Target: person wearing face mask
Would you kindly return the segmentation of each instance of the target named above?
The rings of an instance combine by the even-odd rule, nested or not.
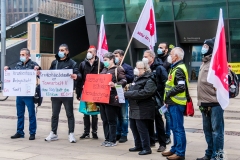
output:
[[[127,83],[126,78],[123,68],[116,65],[115,64],[115,57],[113,53],[109,52],[104,55],[104,67],[106,67],[102,70],[101,74],[111,74],[112,76],[112,81],[108,83],[111,88],[110,92],[109,103],[107,104],[100,104],[100,112],[101,118],[103,122],[103,128],[104,132],[105,140],[102,144],[102,146],[109,147],[113,147],[117,145],[116,142],[117,121],[117,116],[119,108],[121,105],[118,101],[116,87],[115,89],[115,85],[120,85],[124,88]]]
[[[168,77],[168,81],[166,83],[164,98],[164,101],[170,115],[170,129],[172,130],[173,134],[174,143],[171,148],[170,151],[164,152],[162,154],[163,156],[167,156],[167,159],[172,160],[181,160],[185,159],[186,145],[186,136],[184,126],[184,114],[186,107],[187,100],[186,89],[186,85],[188,85],[188,72],[184,63],[183,64],[184,52],[181,47],[175,47],[171,52],[169,57],[168,58],[168,62],[172,64],[170,72]]]
[[[150,65],[150,70],[151,68],[152,72],[156,79],[157,85],[157,91],[155,95],[155,97],[159,99],[161,102],[161,104],[156,104],[155,111],[155,127],[156,133],[155,135],[154,126],[154,122],[153,120],[151,124],[149,120],[149,128],[150,140],[151,146],[155,146],[155,139],[156,135],[158,137],[159,147],[157,151],[159,152],[163,152],[166,148],[166,138],[164,124],[162,117],[162,116],[158,111],[161,106],[162,106],[163,102],[163,97],[164,93],[165,83],[167,80],[168,75],[166,70],[163,66],[163,63],[161,59],[157,58],[154,52],[150,50],[146,50],[143,57],[144,57],[142,61],[147,64]]]
[[[117,132],[117,138],[116,140],[120,142],[118,143],[123,143],[127,141],[128,127],[128,101],[129,100],[125,99],[125,102],[119,110],[118,115]],[[123,62],[122,64],[122,68],[124,69],[128,85],[132,82],[134,78],[133,69],[131,66]],[[118,49],[113,52],[115,56],[115,64],[119,66],[124,56],[124,51],[119,49]]]
[[[202,113],[203,125],[203,129],[205,137],[205,139],[207,143],[207,148],[205,151],[205,155],[201,158],[197,158],[197,160],[215,160],[218,153],[219,152],[224,151],[224,111],[218,102],[216,92],[216,88],[212,87],[214,86],[208,82],[207,79],[213,51],[214,46],[215,38],[211,38],[213,39],[209,39],[205,40],[201,51],[203,56],[202,60],[203,62],[201,66],[200,67],[199,75],[197,87],[197,100],[198,100],[197,104],[199,108]]]
[[[29,116],[29,131],[30,135],[29,140],[34,140],[35,138],[36,131],[37,127],[36,120],[35,108],[34,101],[34,97],[32,96],[17,96],[16,99],[17,117],[18,117],[17,124],[17,132],[15,135],[11,136],[11,139],[22,138],[24,138],[24,121],[25,107],[26,105],[28,110]],[[18,62],[16,65],[12,70],[30,70],[28,69],[40,70],[41,68],[38,64],[30,59],[30,51],[26,48],[24,48],[20,50],[20,61],[22,62]],[[5,65],[4,70],[10,70],[11,68]]]
[[[79,66],[79,70],[82,76],[82,80],[80,81],[78,81],[76,89],[77,99],[80,100],[83,87],[85,82],[86,76],[88,74],[98,74],[98,67],[99,57],[97,57],[96,52],[96,47],[91,45],[88,50],[85,60],[81,62]],[[91,115],[92,119],[92,123],[90,121],[90,115],[88,115],[84,114],[83,120],[84,124],[84,132],[80,138],[81,139],[90,138],[90,134],[89,136],[90,130],[90,126],[92,125],[92,138],[94,139],[98,139],[97,131],[98,127],[98,115]],[[101,72],[104,67],[103,63],[101,61],[100,63],[100,67],[99,71]]]
[[[155,78],[152,76],[151,69],[150,69],[148,64],[141,61],[140,61],[136,63],[136,67],[134,70],[134,75],[136,76],[128,91],[124,93],[125,98],[129,98],[129,115],[130,127],[132,131],[133,134],[135,147],[129,149],[130,152],[135,152],[139,151],[138,155],[144,155],[151,154],[152,152],[150,146],[150,139],[148,131],[148,125],[154,120],[155,112],[155,100],[151,97],[153,97],[157,89]]]
[[[45,141],[53,141],[58,140],[57,130],[58,126],[59,119],[59,115],[61,108],[62,104],[64,105],[68,121],[68,127],[69,129],[68,134],[68,138],[70,143],[75,143],[76,141],[75,137],[74,136],[75,120],[73,110],[73,97],[51,97],[52,107],[51,129],[51,131],[49,135],[45,138]],[[55,55],[56,59],[52,61],[49,71],[50,70],[73,69],[73,74],[70,75],[73,80],[77,81],[81,80],[81,75],[79,72],[78,67],[76,62],[69,57],[69,50],[67,45],[62,43],[59,47],[59,53]]]

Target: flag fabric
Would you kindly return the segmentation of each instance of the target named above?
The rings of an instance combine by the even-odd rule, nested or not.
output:
[[[214,45],[212,57],[210,64],[207,80],[210,83],[216,88],[216,91],[217,99],[223,110],[224,109],[229,105],[229,97],[228,78],[228,65],[227,60],[226,43],[225,34],[224,23],[222,13],[222,9],[220,9],[220,12],[218,25],[217,32]]]
[[[152,0],[147,0],[139,18],[139,19],[133,33],[132,37],[133,37],[139,41],[147,46],[151,50],[153,50],[156,42],[157,42],[156,29],[155,14],[153,5]]]
[[[104,24],[104,18],[102,14],[101,20],[99,33],[98,42],[98,46],[97,55],[100,59],[100,61],[103,61],[103,58],[104,54],[108,52],[108,46],[106,36]]]

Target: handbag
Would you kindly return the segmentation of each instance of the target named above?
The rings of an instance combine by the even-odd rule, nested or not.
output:
[[[186,96],[187,100],[186,107],[184,114],[184,116],[189,116],[193,117],[194,115],[194,106],[192,100],[192,98],[190,96],[187,84],[186,85]]]
[[[99,108],[96,104],[97,103],[90,102],[80,101],[79,106],[79,112],[87,115],[96,115],[100,113],[100,109]]]

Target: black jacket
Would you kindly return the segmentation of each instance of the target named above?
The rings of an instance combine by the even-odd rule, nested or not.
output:
[[[79,99],[81,95],[82,91],[82,88],[85,82],[86,76],[88,74],[97,74],[98,72],[98,64],[99,58],[96,56],[92,66],[90,65],[92,64],[90,64],[88,59],[86,59],[80,63],[78,69],[79,67],[79,71],[82,76],[82,80],[80,81],[78,81],[76,88],[77,99]],[[100,64],[100,73],[104,67],[103,63],[101,61]]]
[[[35,66],[38,66],[40,71],[41,67],[35,62],[30,59],[25,63],[27,64],[25,64],[22,62],[18,62],[14,68],[14,70],[19,70],[30,69],[34,69]]]
[[[186,90],[186,85],[185,87],[186,81],[186,77],[183,71],[184,70],[178,69],[177,69],[174,80],[174,83],[175,87],[174,87],[169,91],[166,93],[165,103],[168,104],[172,105],[176,105],[177,104],[173,102],[170,98],[171,97],[183,92]],[[171,74],[171,71],[175,69],[178,65],[183,64],[184,64],[182,60],[172,65],[170,72]],[[185,84],[178,84],[179,81],[185,81]]]
[[[134,79],[134,75],[132,66],[129,65],[125,63],[123,63],[122,66],[125,72],[126,77],[128,85],[130,82],[131,84]]]
[[[168,62],[167,59],[169,55],[170,54],[167,54],[161,57],[158,57],[161,59],[163,63],[164,68],[166,69],[169,74],[171,67],[171,63]]]
[[[168,74],[166,70],[163,66],[163,63],[161,59],[157,58],[156,57],[153,63],[152,63],[150,67],[152,71],[156,78],[157,86],[157,90],[162,97],[163,97],[164,94],[165,84],[168,78]]]
[[[155,112],[155,101],[153,97],[157,89],[157,88],[156,84],[152,78],[152,73],[146,72],[145,74],[139,77],[136,77],[133,82],[130,86],[129,91],[125,92],[124,94],[125,98],[128,98],[129,102],[129,118],[136,119],[150,119],[154,120]]]

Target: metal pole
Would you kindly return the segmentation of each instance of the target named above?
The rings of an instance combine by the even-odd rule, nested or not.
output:
[[[3,77],[4,73],[5,60],[6,54],[6,0],[1,0],[1,74],[2,88],[3,90],[4,75]]]

